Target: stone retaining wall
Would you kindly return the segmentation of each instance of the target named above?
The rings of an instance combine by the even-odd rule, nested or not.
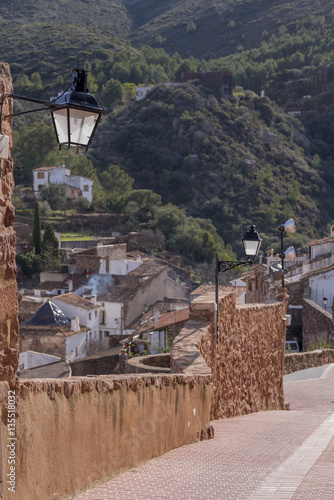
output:
[[[308,352],[297,353],[291,354],[286,354],[284,361],[284,374],[288,374],[297,371],[313,367],[322,366],[326,364],[334,363],[334,350],[330,349],[324,350],[319,350]]]
[[[116,373],[120,373],[118,371],[114,371],[118,368],[119,362],[119,354],[114,355],[95,358],[91,358],[77,361],[70,363],[71,370],[73,376],[100,375],[107,375]]]
[[[284,409],[283,386],[283,373],[285,330],[284,318],[286,310],[286,299],[283,294],[283,302],[276,302],[272,304],[260,304],[236,305],[236,293],[229,293],[222,297],[219,304],[219,342],[216,347],[214,323],[214,296],[196,298],[190,305],[190,319],[174,342],[171,351],[171,372],[191,374],[197,373],[206,374],[212,373],[214,389],[211,412],[211,418],[225,418],[262,410]]]
[[[126,373],[170,373],[170,357],[169,353],[167,354],[162,354],[150,355],[142,357],[141,356],[128,358],[126,362]]]
[[[303,299],[303,315],[302,338],[302,347],[303,351],[316,348],[325,343],[327,347],[334,347],[332,314],[328,312],[309,299]]]
[[[15,216],[15,210],[11,202],[11,196],[14,188],[13,171],[13,161],[10,155],[13,143],[12,139],[11,124],[11,118],[7,119],[3,117],[13,112],[13,103],[11,98],[7,97],[3,98],[3,93],[13,93],[11,78],[8,64],[4,63],[0,63],[0,101],[4,100],[2,112],[3,116],[2,121],[2,135],[8,136],[10,149],[9,159],[0,159],[0,381],[9,381],[15,378],[18,366],[18,299],[16,277],[17,272],[16,268],[15,257],[16,236],[13,227]]]
[[[14,387],[17,403],[16,435],[17,439],[16,492],[7,494],[14,500],[58,500],[68,498],[100,482],[139,465],[176,447],[198,441],[213,435],[210,425],[210,406],[211,396],[210,377],[190,377],[182,375],[144,375],[138,376],[131,375],[75,378],[58,380],[34,380],[18,381]],[[9,465],[5,462],[5,475],[9,472]],[[2,416],[6,422],[5,407]]]

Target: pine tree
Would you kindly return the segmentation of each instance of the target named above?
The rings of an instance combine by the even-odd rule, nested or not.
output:
[[[42,244],[41,237],[41,226],[40,219],[39,206],[38,202],[35,203],[34,212],[34,220],[32,236],[32,241],[36,256],[41,254],[41,248]]]

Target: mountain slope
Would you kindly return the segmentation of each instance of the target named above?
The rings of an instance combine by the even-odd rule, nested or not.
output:
[[[212,88],[193,83],[185,85],[159,86],[149,93],[146,98],[118,115],[115,120],[101,129],[101,136],[107,137],[106,144],[102,143],[95,153],[109,163],[117,162],[134,178],[136,188],[148,188],[162,195],[164,203],[171,202],[187,209],[189,215],[211,218],[225,242],[235,241],[246,224],[257,221],[262,233],[273,237],[276,228],[284,218],[294,217],[299,225],[305,229],[305,237],[314,237],[314,227],[324,227],[324,221],[328,220],[332,204],[322,196],[325,192],[331,200],[333,191],[322,181],[310,158],[303,153],[309,144],[297,121],[286,115],[267,98],[262,99],[250,92],[243,93],[229,101],[221,99]]]
[[[132,18],[134,31],[131,35],[132,43],[136,46],[147,44],[153,47],[162,47],[170,54],[177,52],[183,57],[195,56],[200,58],[225,56],[234,52],[241,46],[246,49],[255,48],[269,34],[277,33],[280,26],[286,26],[288,31],[293,29],[297,20],[310,14],[327,15],[333,8],[332,1],[308,0],[294,0],[293,4],[287,0],[209,0],[205,3],[201,0],[172,0],[161,2],[157,0],[143,0],[127,6],[128,12]]]

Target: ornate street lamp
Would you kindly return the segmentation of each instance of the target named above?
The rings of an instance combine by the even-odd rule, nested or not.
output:
[[[73,70],[72,80],[69,88],[55,99],[49,102],[44,101],[14,94],[4,93],[2,97],[0,120],[0,139],[5,136],[1,136],[1,125],[3,105],[5,97],[11,97],[15,99],[36,103],[43,105],[45,107],[37,109],[9,115],[4,118],[48,109],[51,113],[60,150],[62,146],[75,147],[77,151],[81,148],[88,149],[101,116],[104,112],[103,108],[99,106],[94,96],[90,94],[87,88],[87,69],[80,69],[79,62]]]
[[[261,245],[262,240],[256,230],[254,225],[251,225],[250,229],[246,233],[242,239],[243,246],[247,261],[231,261],[219,260],[218,252],[216,255],[215,272],[215,302],[216,316],[215,321],[216,343],[218,343],[218,300],[219,278],[219,272],[225,272],[231,269],[235,268],[239,266],[247,266],[252,264],[258,253]]]
[[[293,219],[289,219],[286,223],[282,225],[278,228],[281,234],[281,251],[280,255],[281,259],[282,277],[282,287],[284,288],[285,284],[284,283],[284,272],[285,274],[284,265],[284,259],[286,258],[289,260],[295,260],[296,258],[296,254],[293,246],[289,247],[284,253],[283,249],[283,237],[284,231],[288,233],[292,234],[296,232],[296,227],[294,222]]]
[[[327,297],[324,296],[323,299],[323,304],[325,311],[327,306],[328,301]]]

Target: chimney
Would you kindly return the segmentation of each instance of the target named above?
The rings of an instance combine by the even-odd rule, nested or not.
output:
[[[74,316],[71,320],[71,331],[75,331],[75,332],[79,331],[80,327],[79,322],[79,318],[78,316]]]
[[[97,295],[95,294],[91,296],[91,301],[93,305],[94,303],[94,306],[97,302]]]

